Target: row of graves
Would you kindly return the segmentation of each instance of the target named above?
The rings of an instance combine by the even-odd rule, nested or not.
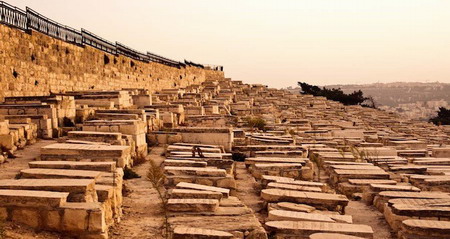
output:
[[[175,143],[166,148],[166,158],[163,163],[165,178],[165,187],[168,191],[167,209],[169,213],[168,223],[173,231],[173,238],[183,239],[194,238],[216,238],[233,239],[237,238],[260,239],[267,238],[266,231],[255,216],[253,211],[244,204],[240,199],[235,196],[236,184],[234,176],[235,166],[231,153],[227,153],[222,146],[213,145],[182,143]]]
[[[270,238],[353,238],[372,238],[374,232],[370,226],[353,223],[352,215],[345,215],[345,209],[348,204],[349,200],[345,195],[336,192],[330,184],[315,179],[316,164],[307,156],[317,148],[325,148],[325,145],[313,144],[292,144],[286,145],[282,140],[271,144],[236,146],[236,150],[248,156],[244,163],[248,170],[259,184],[260,196],[264,202],[267,214],[265,220],[265,227]],[[277,138],[282,139],[289,137],[285,135]],[[272,134],[273,139],[278,137]]]
[[[387,222],[391,228],[393,238],[447,238],[450,233],[450,225],[447,221],[448,199],[448,158],[450,138],[446,128],[400,118],[393,114],[358,106],[344,106],[321,97],[294,94],[257,85],[248,86],[238,82],[231,82],[235,86],[240,86],[238,90],[231,89],[235,93],[233,103],[229,104],[231,115],[237,116],[237,121],[230,124],[241,128],[234,128],[233,152],[246,155],[245,164],[249,171],[260,185],[260,196],[266,202],[267,214],[263,225],[269,237],[278,238],[366,238],[377,237],[377,232],[368,225],[353,224],[352,216],[345,214],[345,208],[350,200],[361,200],[374,209],[384,213]],[[266,123],[263,131],[248,128],[245,120],[247,116],[263,118]]]
[[[57,139],[56,143],[49,144],[41,148],[40,156],[29,163],[27,168],[21,170],[15,179],[0,180],[0,219],[24,224],[39,231],[44,230],[62,233],[62,235],[77,238],[108,238],[108,229],[115,223],[120,222],[122,214],[122,191],[124,170],[144,161],[148,152],[147,138],[148,132],[160,126],[160,119],[157,110],[151,109],[147,111],[144,106],[151,106],[152,95],[145,91],[137,90],[122,90],[120,91],[102,91],[68,92],[59,95],[41,96],[7,97],[0,105],[0,144],[5,156],[13,157],[16,150],[35,142],[36,140]]]
[[[393,114],[358,106],[347,106],[318,97],[299,95],[261,85],[250,85],[224,78],[178,89],[167,89],[152,93],[139,89],[125,89],[114,91],[75,91],[46,96],[6,97],[0,105],[0,139],[3,161],[17,150],[40,139],[58,139],[57,143],[44,146],[38,159],[29,163],[29,168],[21,170],[16,179],[0,180],[0,218],[25,224],[40,230],[56,231],[81,238],[108,238],[108,227],[120,221],[124,170],[146,160],[149,146],[166,145],[163,167],[168,198],[167,207],[173,238],[243,239],[290,238],[374,238],[377,232],[371,226],[354,223],[351,215],[346,215],[346,208],[350,200],[361,200],[383,213],[395,236],[401,238],[447,238],[450,233],[449,216],[450,194],[448,185],[450,178],[450,141],[448,128],[400,118]],[[261,222],[236,194],[237,186],[235,177],[237,164],[244,164],[257,183],[261,199],[264,203],[265,217]]]
[[[293,94],[259,85],[249,85],[225,79],[191,86],[185,89],[167,90],[155,94],[153,107],[166,112],[162,129],[148,133],[148,140],[155,144],[168,144],[164,169],[169,197],[170,225],[176,238],[377,238],[377,232],[371,226],[354,223],[352,216],[345,213],[349,200],[362,200],[375,210],[383,211],[394,238],[448,238],[450,226],[445,221],[446,186],[447,156],[450,138],[446,128],[425,123],[406,120],[389,113],[357,106],[344,106],[321,97]],[[258,183],[261,199],[265,204],[265,219],[258,221],[253,212],[234,196],[236,185],[234,177],[236,164],[243,164]],[[426,198],[420,202],[435,210],[428,213],[429,208],[419,209],[413,215],[410,211],[420,203],[406,199]],[[249,119],[255,117],[265,121],[264,130],[249,124]],[[237,155],[246,162],[237,162],[232,160]],[[410,203],[409,207],[400,204]]]

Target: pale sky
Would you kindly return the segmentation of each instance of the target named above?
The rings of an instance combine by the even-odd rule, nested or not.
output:
[[[80,0],[74,1],[52,0],[9,0],[8,3],[23,9],[27,6],[54,20],[77,29],[84,28],[111,41],[118,41],[138,50],[153,52],[177,60],[187,59],[198,63],[223,65],[227,77],[247,83],[260,83],[275,87],[295,86],[297,81],[304,81],[315,85],[408,81],[430,82],[435,81],[450,83],[450,0],[274,0],[270,1],[258,0],[191,0]]]

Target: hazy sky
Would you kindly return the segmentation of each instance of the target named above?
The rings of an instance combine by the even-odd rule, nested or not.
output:
[[[81,0],[73,1],[51,0],[11,0],[7,2],[23,9],[28,6],[54,20],[77,29],[82,27],[111,41],[118,41],[141,51],[150,51],[177,60],[187,59],[204,64],[216,64],[225,66],[226,76],[249,83],[263,83],[273,87],[295,86],[297,81],[304,81],[317,85],[403,81],[437,81],[450,83],[450,0],[275,0],[271,1],[257,0],[223,1],[209,0]]]

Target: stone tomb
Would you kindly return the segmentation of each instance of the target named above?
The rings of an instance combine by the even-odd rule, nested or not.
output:
[[[106,162],[111,161],[116,162],[117,166],[123,168],[123,167],[132,165],[130,150],[130,146],[110,145],[97,145],[75,144],[65,144],[57,143],[42,147],[40,159],[44,161],[69,161]]]
[[[303,221],[271,221],[266,223],[269,228],[269,230],[274,232],[274,238],[279,239],[289,238],[308,239],[310,235],[321,232],[330,233],[336,233],[353,236],[356,236],[364,238],[373,238],[374,233],[371,227],[366,225],[357,224],[335,223],[325,222]]]
[[[345,208],[349,201],[344,195],[315,192],[307,192],[297,191],[278,189],[263,189],[261,192],[261,197],[267,202],[287,202],[300,203],[309,205],[313,206],[317,208],[335,211],[339,211],[344,212]]]

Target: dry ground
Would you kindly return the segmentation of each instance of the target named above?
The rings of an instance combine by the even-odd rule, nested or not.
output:
[[[123,214],[121,222],[114,225],[110,230],[110,238],[115,239],[162,239],[163,213],[161,209],[161,203],[155,189],[153,189],[150,182],[146,177],[147,172],[150,166],[149,161],[132,168],[141,178],[125,180],[125,194],[123,204]],[[247,170],[243,162],[237,162],[236,169],[236,178],[238,189],[235,195],[250,208],[253,209],[258,219],[263,223],[266,212],[259,194],[258,185],[254,179]],[[346,214],[353,216],[354,223],[370,225],[375,232],[374,239],[388,239],[392,238],[390,230],[382,214],[372,207],[366,205],[362,202],[358,201],[351,201],[346,209]],[[42,140],[17,152],[17,158],[13,159],[9,159],[7,163],[0,165],[0,179],[13,179],[21,169],[28,168],[28,162],[34,160],[39,154],[41,147],[56,142],[53,140]],[[25,226],[9,223],[3,224],[5,238],[20,239],[62,239],[69,238],[57,234],[44,232],[36,232],[32,229]],[[147,160],[154,160],[158,165],[165,159],[161,155],[164,150],[162,147],[156,147],[151,150]]]
[[[110,232],[110,238],[117,239],[127,238],[134,239],[158,239],[163,238],[162,234],[163,218],[163,212],[161,209],[161,202],[155,189],[153,189],[151,183],[146,177],[147,172],[150,167],[149,161],[139,165],[132,168],[141,178],[127,180],[125,181],[126,195],[123,201],[123,212],[122,221],[119,223],[114,225]],[[157,147],[152,149],[148,157],[149,160],[152,160],[159,165],[165,159],[161,154],[165,150],[161,147]]]

